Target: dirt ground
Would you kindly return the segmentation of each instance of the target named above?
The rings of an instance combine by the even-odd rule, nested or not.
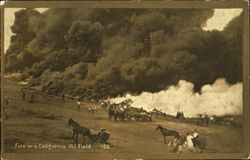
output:
[[[200,136],[207,144],[204,153],[237,153],[242,152],[243,144],[242,130],[219,126],[214,126],[208,127],[163,120],[153,119],[153,122],[116,122],[108,120],[107,111],[100,108],[100,104],[92,102],[84,102],[81,106],[81,110],[77,111],[76,101],[69,99],[63,100],[59,97],[42,94],[34,91],[35,103],[29,103],[25,100],[22,100],[21,92],[22,86],[18,86],[16,82],[7,80],[5,84],[4,95],[8,97],[9,103],[7,111],[8,119],[4,121],[4,141],[6,153],[18,153],[22,152],[29,153],[39,152],[74,153],[87,153],[80,155],[89,157],[98,155],[117,159],[131,156],[135,156],[143,158],[157,157],[164,158],[164,154],[172,153],[171,149],[168,145],[164,144],[163,138],[159,131],[154,130],[159,123],[164,127],[169,129],[178,131],[181,135],[185,135],[190,130],[198,129]],[[90,129],[92,133],[97,133],[102,128],[107,129],[110,133],[109,141],[112,145],[111,149],[104,146],[99,144],[90,148],[84,148],[85,146],[79,148],[73,146],[74,142],[72,138],[72,127],[67,124],[70,117],[82,125]],[[96,114],[89,114],[87,109],[91,106],[97,106],[98,110]],[[54,148],[46,148],[46,144],[54,146]],[[79,134],[79,143],[84,140]],[[174,138],[167,137],[167,143]],[[27,90],[26,97],[30,94]]]

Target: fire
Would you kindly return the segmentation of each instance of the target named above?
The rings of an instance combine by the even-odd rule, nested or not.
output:
[[[111,102],[115,103],[119,103],[125,100],[130,99],[132,100],[131,106],[137,108],[143,107],[144,109],[149,111],[155,108],[160,109],[164,112],[171,115],[175,115],[179,111],[183,111],[185,117],[196,117],[200,114],[207,113],[205,114],[218,116],[227,115],[237,115],[242,114],[243,96],[243,87],[242,83],[238,83],[233,85],[228,84],[225,79],[218,79],[211,85],[204,85],[201,89],[201,93],[194,92],[194,85],[190,82],[184,80],[180,80],[176,86],[171,86],[166,89],[156,93],[144,92],[139,95],[135,96],[128,94],[122,97],[111,98]]]

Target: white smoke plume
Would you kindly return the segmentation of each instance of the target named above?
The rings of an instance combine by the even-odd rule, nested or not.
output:
[[[156,93],[144,92],[142,94],[135,96],[128,94],[123,97],[112,98],[111,102],[115,103],[119,103],[127,99],[132,99],[131,107],[140,108],[142,107],[147,110],[151,110],[155,108],[160,109],[164,112],[171,115],[175,115],[179,111],[183,111],[185,117],[196,117],[200,114],[207,113],[205,114],[221,116],[226,115],[237,115],[242,114],[243,96],[243,87],[242,83],[238,83],[233,85],[228,84],[225,79],[218,79],[211,85],[204,85],[201,89],[201,93],[195,93],[193,84],[184,80],[180,80],[177,86],[171,86],[165,90]]]

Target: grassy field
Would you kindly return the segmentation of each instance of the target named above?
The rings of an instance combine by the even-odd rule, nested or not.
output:
[[[153,155],[153,157],[157,159],[157,155],[164,159],[164,154],[171,153],[171,148],[167,145],[163,143],[163,137],[161,136],[159,131],[155,131],[156,126],[160,124],[165,127],[172,130],[177,130],[181,135],[185,135],[187,132],[197,128],[200,133],[200,137],[208,144],[204,153],[235,153],[242,152],[243,147],[242,130],[219,126],[214,126],[208,127],[172,121],[166,121],[153,119],[153,122],[116,122],[108,120],[107,111],[100,108],[100,104],[92,102],[86,102],[82,104],[80,113],[77,110],[75,101],[68,99],[64,101],[59,97],[35,93],[35,103],[30,104],[26,101],[22,101],[21,92],[22,87],[17,85],[15,81],[6,80],[4,91],[6,97],[8,95],[9,103],[7,112],[8,114],[8,119],[4,121],[4,134],[5,152],[11,153],[28,152],[60,152],[73,153],[77,152],[86,153],[81,155],[88,157],[95,154],[105,155],[109,158],[115,157],[118,158],[126,154],[126,156],[133,155],[144,158],[148,158]],[[69,148],[68,145],[75,143],[72,138],[72,127],[67,125],[68,120],[70,117],[82,125],[88,127],[93,133],[97,133],[102,128],[106,128],[111,134],[109,141],[113,146],[112,148],[106,149],[102,145],[98,144],[90,149]],[[47,144],[64,145],[67,147],[63,148],[58,147],[50,150],[47,148],[42,148],[38,149],[34,148],[17,148],[16,143],[23,145],[43,145]],[[96,105],[99,109],[97,114],[92,115],[88,113],[88,107]],[[79,135],[79,142],[83,141],[82,137]],[[167,143],[173,138],[171,137],[167,138]]]

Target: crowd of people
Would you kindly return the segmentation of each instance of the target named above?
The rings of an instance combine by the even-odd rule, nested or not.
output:
[[[109,120],[112,120],[112,116],[114,120],[115,121],[119,120],[118,119],[123,121],[125,120],[128,108],[128,105],[121,103],[117,104],[113,103],[114,104],[110,104],[108,110],[108,114]]]
[[[93,114],[97,113],[97,107],[95,105],[94,107],[90,107],[88,108],[89,114]]]

